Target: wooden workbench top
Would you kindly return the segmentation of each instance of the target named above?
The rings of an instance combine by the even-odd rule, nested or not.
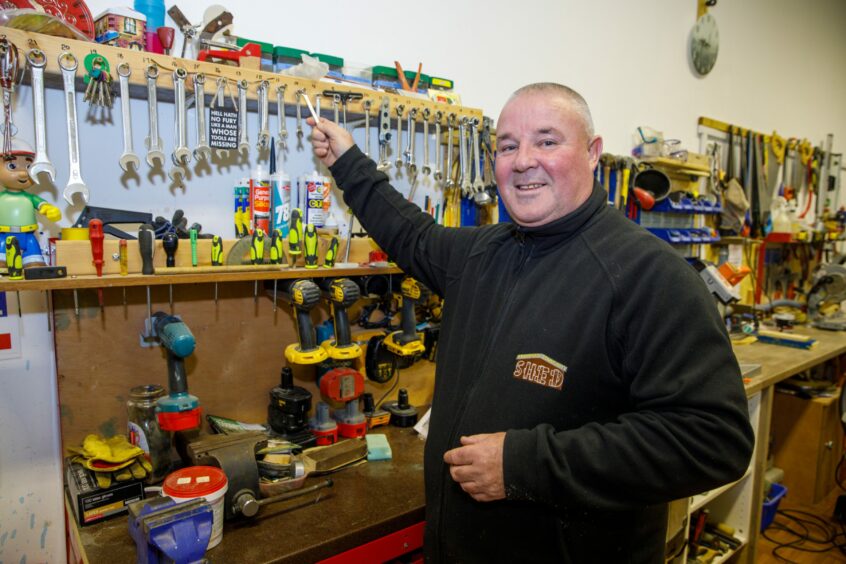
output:
[[[206,554],[211,563],[247,562],[256,563],[312,563],[350,549],[424,520],[423,451],[424,443],[412,429],[381,427],[374,432],[387,435],[393,454],[392,461],[369,462],[342,470],[330,476],[335,486],[305,497],[262,507],[255,519],[225,523],[222,543]],[[79,537],[89,562],[135,562],[135,545],[128,533],[126,516],[121,516],[89,527],[78,527]],[[326,478],[321,477],[307,480],[306,485]]]
[[[802,327],[794,330],[796,334],[807,335],[816,340],[817,344],[812,349],[806,350],[790,347],[757,342],[749,345],[735,345],[734,350],[739,363],[760,364],[762,369],[760,373],[745,384],[747,396],[751,396],[766,387],[770,386],[830,359],[846,353],[846,332],[828,331]]]

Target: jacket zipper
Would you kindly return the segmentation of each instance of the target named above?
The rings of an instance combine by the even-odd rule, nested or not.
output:
[[[510,308],[513,294],[519,283],[519,276],[531,257],[535,245],[531,242],[526,242],[524,233],[518,231],[516,235],[521,251],[521,255],[514,273],[514,282],[507,295],[503,312],[507,312]],[[452,444],[455,439],[457,429],[462,421],[463,415],[468,403],[474,392],[479,380],[477,378],[466,393],[461,404],[456,411],[455,421],[450,432],[448,444]],[[444,522],[443,516],[445,488],[446,481],[449,475],[449,470],[445,464],[441,479],[440,498],[440,509],[438,538],[442,537]],[[486,359],[490,350],[504,323],[504,314],[495,326],[485,346],[484,354],[482,358]],[[444,562],[443,545],[439,543],[439,561]],[[489,361],[485,360],[481,374],[486,373]]]

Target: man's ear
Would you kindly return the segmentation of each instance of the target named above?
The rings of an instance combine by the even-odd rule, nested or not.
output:
[[[602,137],[597,135],[590,141],[588,149],[589,153],[589,157],[590,165],[591,170],[595,170],[599,162],[602,153],[603,147],[603,141]]]

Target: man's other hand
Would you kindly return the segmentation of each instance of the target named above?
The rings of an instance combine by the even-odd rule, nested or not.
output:
[[[311,140],[314,153],[320,161],[328,167],[334,164],[338,158],[354,145],[353,137],[343,128],[331,121],[322,118],[316,125],[313,117],[309,117],[306,121],[312,128]]]
[[[491,433],[460,437],[460,442],[462,446],[448,451],[444,455],[444,461],[450,465],[450,475],[474,500],[483,502],[505,499],[505,493],[503,471],[503,449],[506,432]]]

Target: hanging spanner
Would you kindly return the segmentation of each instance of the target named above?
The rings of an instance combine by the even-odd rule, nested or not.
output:
[[[296,134],[298,141],[298,148],[302,148],[303,131],[302,122],[302,103],[301,105],[302,95],[306,93],[305,89],[298,89],[296,92]]]
[[[436,157],[435,170],[433,176],[435,181],[440,182],[443,178],[442,162],[443,154],[441,132],[441,121],[443,117],[443,111],[437,111],[435,115],[435,138]]]
[[[268,93],[270,84],[266,80],[261,82],[257,88],[259,119],[259,130],[257,140],[257,150],[263,150],[269,147],[270,140],[269,123],[269,100]]]
[[[473,160],[475,168],[475,177],[473,183],[473,190],[476,194],[483,193],[485,185],[482,179],[481,166],[481,160],[482,156],[481,152],[479,131],[478,127],[480,122],[479,119],[475,117],[471,119],[470,124],[472,128],[472,140],[474,152],[474,156]]]
[[[286,116],[285,97],[286,85],[281,85],[276,87],[277,103],[278,130],[277,139],[279,150],[283,150],[287,148],[287,142],[288,132],[286,126]]]
[[[447,139],[447,156],[446,169],[444,172],[446,181],[445,182],[445,188],[452,188],[456,185],[453,180],[452,170],[453,166],[453,137],[454,125],[456,117],[455,113],[449,113],[447,121],[448,126]]]
[[[182,68],[176,68],[173,74],[175,105],[175,127],[176,131],[175,140],[175,146],[172,155],[173,164],[178,167],[184,167],[191,161],[191,152],[187,144],[187,113],[186,100],[185,81],[187,77],[187,71]]]
[[[364,112],[364,126],[365,130],[364,139],[364,152],[365,156],[370,157],[370,110],[372,106],[372,101],[369,99],[363,101],[362,105]]]
[[[165,157],[162,140],[159,134],[158,128],[157,105],[157,90],[156,83],[159,72],[158,68],[154,63],[147,67],[145,75],[147,79],[148,98],[149,134],[145,141],[145,145],[147,149],[146,161],[150,167],[155,167],[154,161],[158,160],[160,165],[164,166]]]
[[[424,143],[423,162],[421,171],[424,176],[430,174],[431,170],[431,166],[429,160],[429,145],[430,141],[429,136],[429,123],[431,112],[429,108],[424,108],[422,113],[423,121],[423,137]]]
[[[395,163],[398,173],[403,163],[403,155],[401,147],[402,135],[402,117],[404,109],[404,105],[399,103],[395,109],[397,116],[396,145],[396,154]]]
[[[406,159],[408,172],[411,176],[415,176],[417,171],[417,166],[415,162],[416,127],[416,117],[418,110],[417,108],[411,108],[408,115],[408,143]]]
[[[75,92],[75,78],[78,61],[74,55],[68,52],[63,52],[59,57],[59,65],[62,71],[67,117],[67,128],[69,149],[70,173],[68,182],[63,192],[63,197],[69,204],[73,205],[73,195],[79,192],[85,204],[89,200],[89,191],[81,176],[78,134],[78,127]]]
[[[208,135],[206,118],[205,99],[204,85],[206,76],[202,73],[196,73],[193,78],[195,106],[197,114],[196,124],[197,128],[197,139],[196,146],[193,152],[195,160],[199,161],[211,159],[211,149],[208,143]]]
[[[390,103],[388,97],[384,96],[381,101],[380,107],[379,140],[379,145],[380,161],[376,169],[383,172],[391,168],[391,164],[388,158],[388,149],[391,138],[390,121]]]
[[[140,166],[140,159],[135,153],[133,147],[133,141],[129,92],[129,78],[131,74],[131,69],[128,63],[122,62],[116,69],[119,78],[119,82],[121,102],[121,112],[123,128],[123,135],[124,149],[119,161],[121,169],[128,172],[131,166],[132,170],[137,170]]]
[[[36,152],[34,161],[29,169],[29,175],[34,182],[38,182],[38,175],[45,172],[52,183],[55,179],[55,169],[48,157],[46,147],[46,135],[44,89],[44,70],[47,60],[46,55],[39,49],[32,49],[26,54],[31,70],[35,127]]]
[[[249,154],[249,146],[247,120],[247,98],[248,82],[243,79],[238,82],[239,100],[239,110],[238,133],[239,140],[238,149],[246,158]]]
[[[466,197],[469,193],[470,188],[470,181],[465,172],[468,160],[467,147],[465,140],[467,125],[467,117],[462,117],[459,121],[459,177],[458,184],[461,190],[462,195]]]

